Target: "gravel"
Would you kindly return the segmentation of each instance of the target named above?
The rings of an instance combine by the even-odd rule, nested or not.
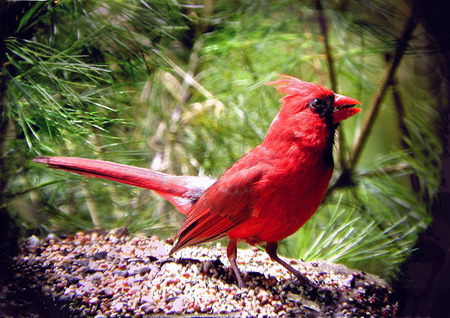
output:
[[[13,259],[12,273],[0,292],[0,316],[11,317],[123,317],[166,316],[281,317],[394,317],[398,306],[395,294],[389,285],[381,279],[373,275],[349,269],[344,266],[322,261],[312,262],[289,260],[290,264],[298,269],[319,287],[315,288],[300,286],[294,277],[281,266],[270,260],[266,253],[255,248],[238,251],[238,264],[248,287],[239,289],[226,256],[226,248],[218,244],[213,249],[199,246],[185,248],[170,258],[166,255],[172,246],[155,236],[149,238],[129,235],[125,228],[110,231],[94,230],[63,237],[51,235],[43,239],[33,236],[22,243],[20,254]]]

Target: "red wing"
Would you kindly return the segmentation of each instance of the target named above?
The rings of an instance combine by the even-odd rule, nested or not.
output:
[[[177,234],[178,239],[170,253],[172,253],[184,247],[202,243],[216,239],[223,236],[233,228],[241,223],[251,217],[251,188],[254,183],[261,179],[264,171],[256,165],[251,168],[238,171],[239,172],[229,174],[225,173],[220,179],[209,188],[204,193],[188,215]]]

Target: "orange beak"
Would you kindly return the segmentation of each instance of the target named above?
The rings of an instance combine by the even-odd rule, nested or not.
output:
[[[337,94],[335,94],[334,110],[332,115],[333,117],[333,123],[339,123],[339,122],[348,118],[360,112],[363,109],[353,107],[358,104],[358,105],[362,103],[357,100],[343,95]]]

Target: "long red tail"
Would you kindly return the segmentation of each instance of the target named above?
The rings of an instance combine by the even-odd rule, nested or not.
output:
[[[215,180],[207,177],[185,176],[175,176],[151,170],[107,161],[67,157],[35,157],[33,161],[46,164],[53,168],[60,169],[91,177],[106,179],[130,185],[136,186],[153,190],[173,204],[182,214],[188,214],[192,206],[202,194]]]

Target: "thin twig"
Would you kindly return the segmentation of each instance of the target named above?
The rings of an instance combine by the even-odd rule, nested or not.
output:
[[[400,92],[398,89],[397,82],[395,76],[393,76],[392,81],[390,84],[392,88],[392,92],[393,100],[397,115],[398,126],[402,136],[409,138],[410,134],[405,122],[405,109]],[[402,138],[401,143],[403,149],[407,149],[409,147],[408,146],[404,139],[403,140]]]
[[[320,0],[316,0],[316,8],[318,12],[318,19],[320,30],[324,40],[325,52],[327,62],[328,66],[329,76],[331,83],[331,89],[336,92],[337,90],[337,84],[334,67],[334,61],[332,56],[328,39],[327,26],[325,17],[323,12],[323,8]]]
[[[397,87],[396,77],[394,75],[392,79],[391,85],[393,92],[393,99],[397,114],[398,124],[401,133],[403,137],[410,138],[410,133],[407,126],[405,122],[405,108],[402,101],[401,95]],[[410,174],[410,180],[411,186],[414,192],[419,193],[421,188],[418,176],[415,174]],[[401,143],[403,149],[408,149],[409,147],[406,142],[404,138],[402,138]],[[424,201],[427,202],[427,197],[424,197]]]
[[[397,165],[386,167],[382,167],[381,169],[366,171],[364,171],[357,173],[357,177],[370,177],[379,176],[385,174],[390,175],[396,173],[400,171],[412,171],[413,167],[409,163],[405,162],[400,162],[396,164]]]
[[[395,165],[388,167],[383,167],[379,169],[374,170],[358,171],[354,173],[353,177],[358,178],[362,177],[369,178],[380,176],[384,174],[390,175],[402,171],[408,172],[413,171],[412,167],[409,163],[405,162],[400,162]],[[337,188],[353,185],[351,183],[347,183],[339,182],[339,179],[345,179],[341,174],[338,178],[338,180],[331,185],[327,190],[324,200],[328,199],[329,195]],[[347,174],[350,170],[346,170]],[[347,179],[351,181],[353,179]]]
[[[57,179],[59,180],[54,180],[31,187],[29,187],[21,191],[16,192],[12,193],[7,193],[3,196],[8,199],[21,196],[33,191],[35,191],[41,188],[57,183],[65,181],[65,179]]]
[[[332,55],[328,37],[328,33],[327,22],[324,14],[322,5],[321,0],[316,0],[316,8],[318,12],[318,22],[320,29],[321,34],[324,40],[324,44],[326,60],[328,65],[328,72],[331,85],[331,89],[335,92],[338,91],[336,74],[334,66],[334,60]],[[339,155],[339,161],[341,169],[344,170],[348,169],[348,161],[346,156],[347,150],[343,129],[339,129],[338,135],[339,141],[337,145],[337,151]]]
[[[88,185],[84,181],[81,186],[81,188],[83,195],[84,195],[86,204],[91,217],[92,222],[95,226],[99,227],[101,224],[98,210],[96,206],[96,202],[92,197],[88,189]]]

